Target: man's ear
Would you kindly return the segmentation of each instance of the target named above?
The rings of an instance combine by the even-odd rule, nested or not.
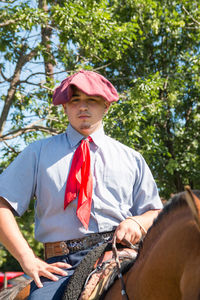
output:
[[[62,104],[62,105],[65,113],[66,111],[66,103]]]
[[[105,113],[106,115],[108,111],[111,104],[112,103],[110,103],[107,101],[105,101],[104,105],[105,103]]]

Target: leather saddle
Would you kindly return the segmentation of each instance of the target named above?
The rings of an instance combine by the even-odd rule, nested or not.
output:
[[[94,266],[94,270],[90,273],[86,281],[82,292],[78,300],[96,300],[100,299],[101,296],[109,287],[115,276],[116,278],[117,274],[117,266],[115,258],[113,256],[113,252],[111,251],[106,251],[97,261]],[[137,255],[137,251],[133,249],[127,248],[122,248],[124,249],[119,249],[117,250],[120,263],[125,262],[129,263],[135,260],[135,259]]]

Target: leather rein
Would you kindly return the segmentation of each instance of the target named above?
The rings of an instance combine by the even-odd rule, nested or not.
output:
[[[112,249],[114,258],[116,263],[117,269],[117,274],[118,278],[120,281],[121,288],[121,292],[122,300],[129,300],[128,293],[127,295],[126,288],[123,277],[121,270],[121,264],[120,262],[118,253],[116,243],[116,236],[114,235],[112,243]],[[126,240],[123,240],[123,241],[126,245],[128,248],[133,249],[137,251],[139,247],[139,245],[134,245],[130,242]]]

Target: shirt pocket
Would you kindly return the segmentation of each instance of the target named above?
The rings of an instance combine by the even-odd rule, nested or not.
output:
[[[113,168],[106,168],[104,171],[104,182],[105,188],[115,195],[117,195],[120,197],[121,201],[129,199],[129,201],[132,194],[133,187],[134,181],[134,177],[132,173],[128,170],[123,168],[121,168],[118,166],[113,166]]]

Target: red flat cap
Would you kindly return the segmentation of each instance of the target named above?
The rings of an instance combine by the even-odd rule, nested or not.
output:
[[[118,101],[119,97],[117,92],[113,85],[106,78],[99,74],[95,72],[91,71],[82,70],[68,77],[61,82],[60,86],[58,86],[55,90],[53,94],[53,104],[56,105],[63,104],[67,102],[71,99],[72,95],[72,91],[71,86],[75,86],[79,89],[84,93],[91,96],[98,96],[103,97],[106,101],[111,102]]]

